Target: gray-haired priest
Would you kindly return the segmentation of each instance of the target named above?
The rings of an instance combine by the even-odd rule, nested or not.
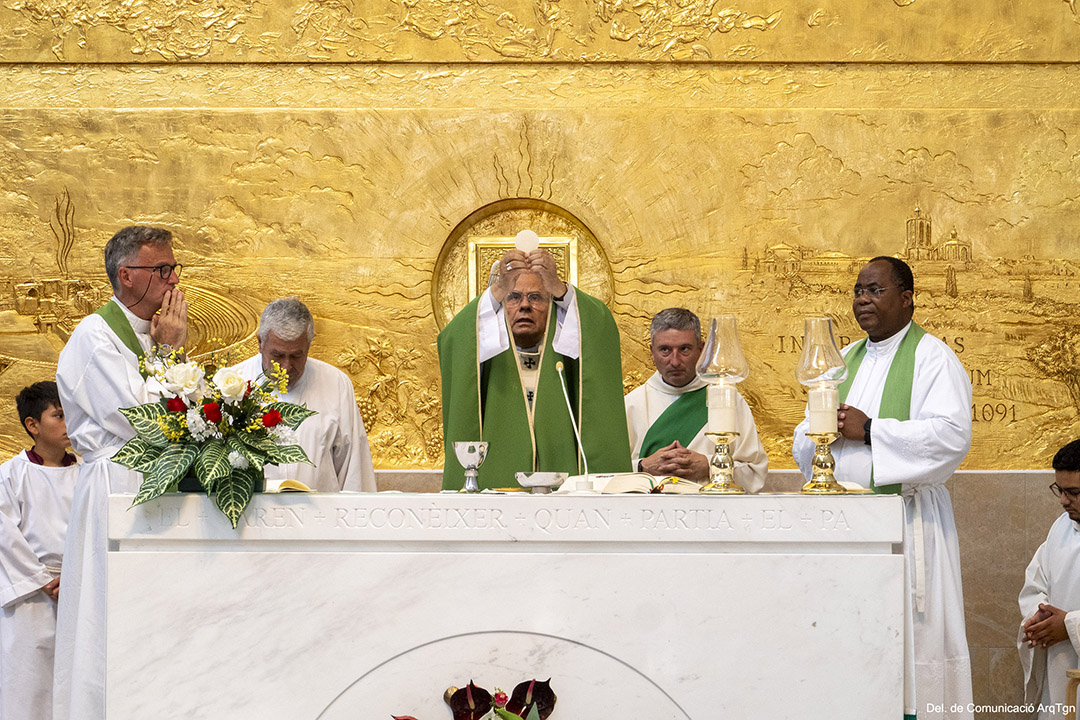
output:
[[[709,477],[709,460],[715,444],[704,435],[708,415],[706,398],[707,384],[697,376],[696,368],[703,348],[699,318],[691,311],[681,308],[669,308],[657,313],[650,325],[650,352],[657,371],[648,380],[624,397],[634,468],[658,476],[674,476],[696,481],[707,481]],[[768,458],[757,434],[755,422],[749,407],[741,395],[737,395],[736,426],[739,435],[733,443],[732,454],[735,464],[734,479],[745,491],[756,492],[762,488],[768,468]]]
[[[287,392],[279,395],[282,401],[304,405],[318,413],[304,421],[297,430],[298,442],[315,466],[299,463],[266,467],[266,489],[272,489],[288,478],[296,480],[319,492],[352,491],[375,492],[376,484],[367,436],[357,405],[352,381],[340,370],[329,364],[307,356],[315,333],[313,318],[307,307],[295,296],[272,301],[261,314],[258,333],[259,353],[235,367],[246,379],[254,381],[262,374],[272,371],[274,361],[289,374]]]
[[[183,291],[177,287],[183,266],[175,261],[170,230],[146,226],[128,226],[117,232],[104,247],[104,264],[114,295],[104,306],[80,320],[60,354],[57,369],[57,383],[72,447],[84,457],[73,497],[63,559],[63,579],[58,607],[54,667],[54,707],[36,707],[42,716],[65,720],[99,720],[105,717],[105,680],[107,575],[106,571],[108,494],[137,491],[141,481],[140,474],[110,460],[135,433],[120,410],[159,399],[140,372],[140,361],[154,346],[180,348],[187,340],[188,308]]]

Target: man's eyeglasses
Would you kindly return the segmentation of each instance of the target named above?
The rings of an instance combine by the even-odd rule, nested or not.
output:
[[[521,304],[526,299],[531,306],[538,307],[546,304],[550,301],[542,294],[537,292],[532,292],[527,294],[523,294],[515,291],[507,294],[505,301],[507,305],[511,305],[516,306]]]
[[[1068,500],[1073,501],[1080,497],[1080,488],[1063,488],[1055,482],[1049,486],[1049,488],[1055,496],[1060,497],[1064,494]]]
[[[168,280],[174,271],[179,279],[183,266],[180,262],[172,265],[164,264],[153,266],[124,266],[133,269],[144,269],[156,272],[162,280]]]
[[[865,294],[872,298],[880,298],[885,291],[895,286],[879,286],[865,287],[856,285],[853,290],[854,297],[857,298]]]

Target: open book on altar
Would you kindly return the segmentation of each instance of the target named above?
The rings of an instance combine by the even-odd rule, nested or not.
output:
[[[616,474],[593,476],[595,486],[603,494],[644,493],[683,494],[698,494],[703,484],[683,479],[669,476],[659,477],[646,473],[620,473]]]
[[[266,492],[275,493],[304,492],[314,492],[311,488],[301,481],[293,479],[287,479],[282,481],[275,489],[267,489]]]

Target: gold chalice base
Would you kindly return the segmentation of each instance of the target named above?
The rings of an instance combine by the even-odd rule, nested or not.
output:
[[[745,491],[739,486],[733,482],[711,482],[702,487],[699,492],[703,494],[745,494]]]
[[[801,493],[806,494],[831,495],[836,494],[845,494],[849,492],[830,475],[828,478],[813,479],[806,483],[801,489]]]

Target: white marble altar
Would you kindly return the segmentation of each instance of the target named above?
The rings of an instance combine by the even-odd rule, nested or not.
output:
[[[110,497],[107,717],[116,720],[144,717],[360,720],[410,714],[424,720],[449,719],[442,695],[446,687],[469,682],[509,691],[521,680],[550,678],[559,700],[551,720],[713,718],[900,718],[902,701],[902,503],[896,496],[561,496],[384,494],[258,495],[234,532],[203,495],[168,496],[130,510],[130,496]]]

